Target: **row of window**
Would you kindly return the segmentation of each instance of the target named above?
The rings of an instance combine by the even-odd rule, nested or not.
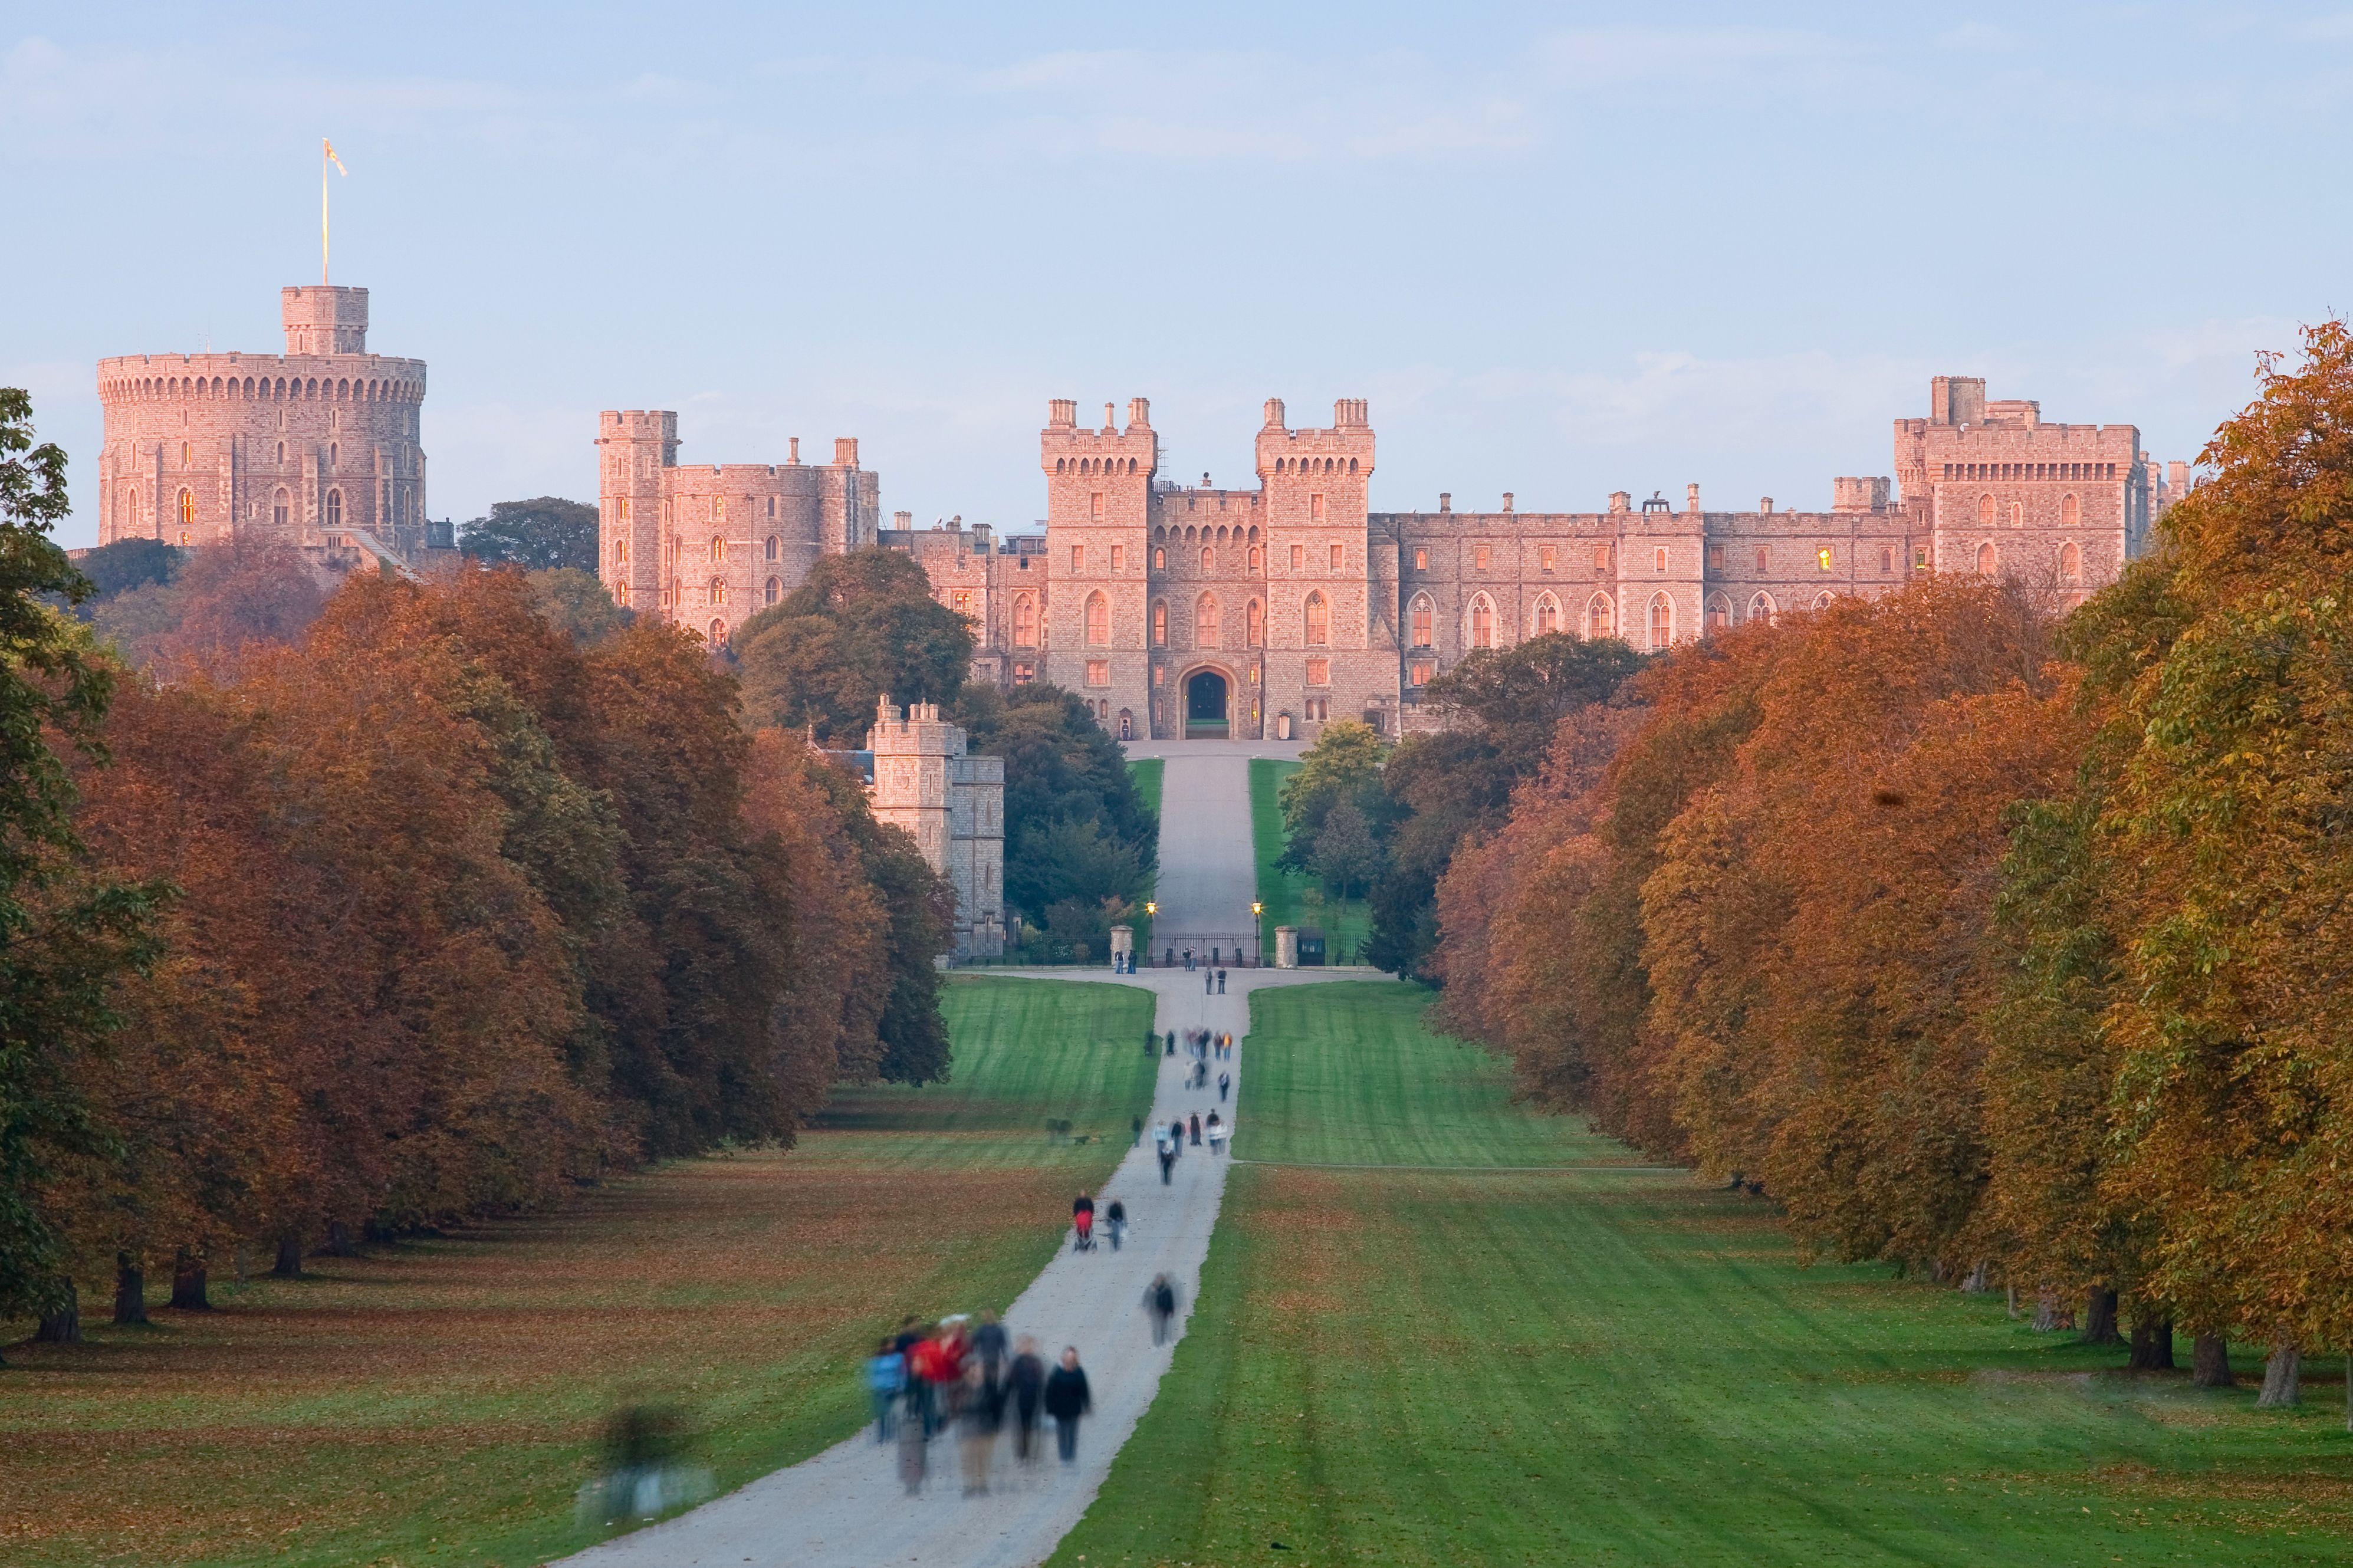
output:
[[[281,401],[326,399],[356,402],[408,402],[421,400],[422,387],[404,381],[358,378],[197,376],[131,378],[109,383],[108,395],[131,398],[233,398]]]
[[[330,488],[323,502],[323,526],[332,529],[343,526],[344,506],[343,491],[338,488]],[[292,497],[282,486],[275,491],[272,500],[272,525],[281,532],[290,526]],[[134,486],[123,492],[117,523],[126,531],[135,525],[139,515],[139,492]],[[183,529],[194,525],[197,504],[193,491],[184,488],[177,492],[174,510]]]
[[[2067,463],[1945,463],[1941,478],[1947,481],[1992,480],[2025,480],[2116,479],[2117,464],[2071,462]]]
[[[1336,573],[1347,570],[1346,547],[1341,543],[1331,543],[1327,551],[1328,569]],[[1075,543],[1070,547],[1070,570],[1073,575],[1084,574],[1088,546]],[[1126,547],[1118,544],[1108,545],[1109,570],[1114,574],[1126,570]],[[1207,574],[1217,571],[1216,544],[1203,544],[1198,556],[1200,570]],[[1247,569],[1253,574],[1264,570],[1263,548],[1253,544],[1247,549]],[[1295,543],[1290,547],[1291,569],[1299,573],[1306,569],[1306,546]],[[1165,547],[1155,546],[1151,552],[1151,570],[1166,571],[1167,558]]]
[[[2072,492],[2062,496],[2060,510],[2060,526],[2068,529],[2081,527],[2081,500]],[[1998,504],[1995,497],[1985,493],[1978,500],[1978,517],[1979,526],[1989,528],[1997,524]],[[2013,500],[2007,506],[2007,521],[2012,528],[2023,526],[2023,508],[2021,502]]]

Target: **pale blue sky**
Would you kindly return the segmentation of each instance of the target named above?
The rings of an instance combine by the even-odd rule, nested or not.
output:
[[[1541,6],[1517,5],[923,7],[58,5],[0,0],[0,380],[31,385],[42,430],[69,448],[83,503],[100,429],[91,362],[111,353],[278,348],[277,289],[316,278],[317,138],[332,135],[353,172],[336,184],[336,280],[371,288],[375,349],[427,359],[431,510],[463,520],[495,500],[552,491],[593,500],[593,416],[603,406],[679,409],[687,461],[769,461],[856,434],[890,508],[1022,526],[1042,505],[1034,440],[1049,398],[1152,399],[1170,477],[1245,484],[1261,399],[1285,396],[1295,424],[1327,423],[1335,396],[1368,396],[1381,443],[1376,506],[1493,506],[1582,510],[1697,479],[1710,506],[1827,505],[1832,474],[1886,472],[1891,418],[1923,412],[1930,374],[1976,373],[2058,420],[2137,423],[2159,456],[2186,458],[2249,392],[2253,354],[2349,302],[2347,198],[2353,9],[2332,5]]]

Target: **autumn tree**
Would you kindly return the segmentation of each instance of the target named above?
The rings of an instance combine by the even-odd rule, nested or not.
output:
[[[547,496],[529,500],[494,502],[488,515],[459,526],[458,543],[463,552],[486,565],[515,567],[529,571],[573,570],[594,574],[597,567],[599,514],[596,505]]]
[[[952,703],[963,686],[976,644],[970,622],[935,600],[924,568],[903,552],[878,548],[818,556],[802,584],[777,605],[747,619],[732,644],[743,673],[744,700],[754,721],[812,729],[818,741],[841,747],[861,747],[881,695],[902,705],[919,701]]]

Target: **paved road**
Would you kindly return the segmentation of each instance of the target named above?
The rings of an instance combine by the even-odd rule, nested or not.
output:
[[[759,1568],[1022,1568],[1042,1561],[1087,1509],[1120,1448],[1151,1402],[1175,1346],[1153,1347],[1141,1296],[1155,1273],[1174,1276],[1187,1316],[1221,1198],[1228,1158],[1189,1147],[1163,1187],[1149,1141],[1128,1154],[1097,1199],[1122,1198],[1131,1216],[1131,1235],[1122,1252],[1060,1253],[1004,1314],[1011,1333],[1035,1335],[1050,1357],[1075,1344],[1090,1378],[1095,1410],[1082,1428],[1080,1463],[1065,1468],[1049,1456],[1029,1471],[1016,1471],[1001,1441],[989,1495],[962,1498],[952,1441],[935,1443],[929,1487],[910,1499],[897,1479],[892,1452],[865,1434],[681,1516],[565,1560],[590,1568],[706,1564]],[[1238,915],[1245,931],[1253,883],[1245,753],[1238,748],[1203,756],[1172,752],[1164,782],[1160,922],[1200,921],[1181,929],[1217,930]],[[1230,971],[1226,995],[1205,995],[1202,977],[1176,969],[1123,978],[1047,970],[1042,976],[1084,983],[1132,984],[1155,992],[1158,1029],[1211,1028],[1242,1036],[1248,1026],[1248,993],[1260,987],[1357,976],[1314,972]],[[1182,1089],[1183,1054],[1163,1059],[1152,1115],[1162,1124],[1217,1103],[1216,1090]],[[1239,1087],[1249,1054],[1245,1041],[1229,1068]]]

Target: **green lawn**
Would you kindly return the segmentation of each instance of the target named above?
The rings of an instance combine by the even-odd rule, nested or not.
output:
[[[1559,1171],[1365,1169],[1250,1163],[1234,1170],[1195,1316],[1170,1375],[1097,1501],[1051,1562],[1067,1564],[1921,1564],[2304,1563],[2353,1562],[2346,1435],[2330,1363],[2316,1367],[2304,1412],[2256,1414],[2252,1391],[2204,1394],[2179,1374],[2122,1375],[2116,1351],[2086,1351],[2007,1318],[2000,1300],[1894,1280],[1883,1267],[1799,1266],[1767,1205],[1643,1168],[1636,1156],[1569,1123],[1512,1108],[1496,1063],[1416,1026],[1426,992],[1373,982],[1257,994],[1236,1153],[1245,1160],[1563,1165]]]
[[[1126,763],[1136,793],[1150,814],[1155,818],[1161,815],[1165,765],[1162,759],[1138,759]],[[1134,920],[1136,952],[1148,954],[1151,951],[1153,918],[1139,911]],[[1145,897],[1147,900],[1152,894],[1148,886]]]
[[[1278,799],[1281,784],[1300,768],[1298,763],[1261,758],[1250,760],[1250,784],[1258,895],[1266,907],[1261,922],[1268,962],[1272,962],[1274,930],[1281,925],[1321,927],[1326,933],[1328,963],[1354,963],[1356,952],[1369,933],[1369,911],[1364,900],[1327,900],[1313,878],[1277,870],[1275,863],[1284,847],[1284,827]]]
[[[531,1564],[593,1540],[572,1524],[573,1489],[592,1472],[600,1424],[622,1402],[665,1402],[689,1414],[723,1489],[804,1458],[853,1431],[865,1416],[858,1363],[900,1316],[1005,1306],[1048,1260],[1065,1229],[1070,1193],[1097,1185],[1126,1149],[1130,1118],[1149,1103],[1154,1065],[1135,1046],[1151,1021],[1151,996],[1123,986],[990,978],[951,978],[943,1003],[955,1044],[955,1079],[944,1086],[849,1089],[797,1148],[683,1161],[584,1193],[557,1215],[478,1226],[344,1259],[314,1259],[310,1278],[236,1284],[227,1266],[215,1270],[216,1312],[158,1312],[146,1331],[92,1326],[86,1346],[11,1345],[0,1382],[0,1560],[18,1568],[125,1564]],[[1049,1138],[1048,1121],[1070,1120],[1073,1142]]]

